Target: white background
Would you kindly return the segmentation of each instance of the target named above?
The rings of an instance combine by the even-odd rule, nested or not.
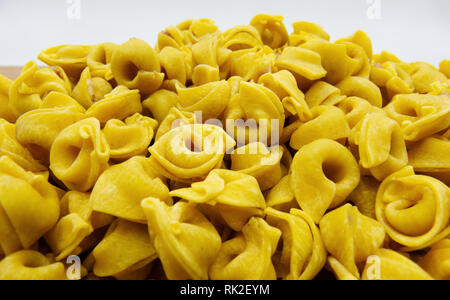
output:
[[[387,49],[406,61],[426,61],[436,65],[443,59],[450,59],[450,0],[223,0],[148,0],[80,0],[81,14],[79,19],[70,19],[67,12],[73,0],[0,0],[0,65],[21,65],[36,57],[40,50],[59,44],[91,44],[106,41],[121,43],[132,37],[139,37],[154,45],[156,40],[157,33],[169,25],[174,25],[188,18],[211,18],[223,30],[238,24],[248,24],[253,16],[259,13],[277,14],[285,16],[285,23],[288,31],[292,31],[291,22],[303,20],[319,23],[328,31],[334,40],[352,33],[357,29],[365,30],[372,38],[375,52]],[[378,2],[382,19],[369,19],[371,8]]]

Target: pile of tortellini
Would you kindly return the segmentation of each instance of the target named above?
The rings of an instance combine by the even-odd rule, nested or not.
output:
[[[68,257],[79,256],[82,262],[81,279],[258,280],[311,280],[333,273],[337,279],[450,279],[450,60],[444,60],[438,69],[425,62],[406,63],[387,51],[374,56],[370,39],[362,30],[334,42],[320,26],[309,22],[295,22],[293,34],[287,33],[282,17],[262,14],[254,17],[248,25],[236,26],[223,32],[209,19],[189,20],[160,32],[155,48],[135,37],[121,45],[109,43],[88,46],[66,45],[50,48],[40,53],[38,58],[49,66],[41,68],[34,62],[28,62],[14,82],[0,75],[0,279],[67,279]],[[256,126],[225,127],[229,120]],[[220,120],[224,126],[208,123],[210,119]],[[233,137],[239,133],[245,138],[239,141]],[[267,139],[253,140],[254,135]]]

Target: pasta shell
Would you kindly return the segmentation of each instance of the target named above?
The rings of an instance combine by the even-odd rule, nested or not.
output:
[[[428,253],[420,260],[418,264],[434,278],[438,280],[450,280],[450,239],[445,239],[433,245]]]
[[[86,110],[93,105],[92,104],[104,98],[108,94],[112,91],[112,86],[104,79],[100,77],[92,77],[91,73],[89,68],[86,68],[81,74],[80,79],[77,84],[72,91],[72,97],[76,99]]]

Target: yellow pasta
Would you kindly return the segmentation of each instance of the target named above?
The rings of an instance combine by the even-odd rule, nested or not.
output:
[[[23,250],[13,254],[0,261],[0,280],[66,280],[67,278],[66,271],[63,263],[59,262],[54,263],[44,255],[36,251],[30,250]]]
[[[22,249],[28,249],[44,235],[49,230],[55,225],[59,217],[59,198],[55,188],[50,184],[44,176],[34,174],[22,168],[7,156],[0,156],[0,234],[0,245],[6,255]]]
[[[277,271],[277,276],[287,280],[312,280],[324,266],[326,259],[326,252],[320,235],[320,231],[309,216],[301,210],[293,209],[288,213],[279,212],[271,208],[265,210],[267,217],[267,221],[270,225],[280,229],[282,231],[283,249],[279,252],[275,253],[273,260]]]
[[[403,95],[398,95],[393,98],[391,103],[387,105],[384,109],[387,113],[389,117],[393,119],[399,123],[402,130],[407,141],[417,141],[425,137],[446,129],[450,126],[450,98],[445,95],[438,96],[432,95],[410,94],[405,94]]]
[[[82,71],[87,65],[87,58],[92,46],[70,45],[62,45],[60,46],[53,47],[43,51],[39,54],[38,59],[39,59],[50,66],[56,66],[60,67],[74,80],[78,79],[79,76]]]
[[[281,236],[281,230],[271,226],[261,218],[251,218],[238,235],[232,239],[224,242],[221,249],[210,268],[209,272],[211,280],[276,280],[276,275],[275,268],[271,259],[276,250],[278,242]]]
[[[156,197],[172,205],[172,200],[169,196],[169,190],[162,180],[153,171],[147,158],[140,156],[136,156],[120,164],[112,166],[101,175],[97,181],[94,187],[91,195],[91,199],[94,211],[104,213],[135,222],[142,223],[147,222],[140,206],[141,201],[148,197]]]
[[[12,81],[8,78],[0,74],[0,118],[2,118],[9,122],[15,122],[15,121],[17,117],[15,113],[13,111],[9,104],[9,90],[12,83]]]
[[[292,163],[290,172],[291,184],[300,207],[313,218],[314,222],[318,223],[327,210],[335,208],[344,202],[349,194],[357,187],[360,179],[360,174],[357,162],[348,149],[338,143],[331,140],[324,139],[320,139],[309,144],[300,149],[295,155]]]
[[[387,249],[379,249],[373,253],[373,260],[376,265],[372,263],[367,263],[361,276],[362,280],[433,280],[433,278],[415,263],[403,255],[394,251]]]
[[[275,185],[281,179],[282,175],[281,164],[280,164],[284,149],[276,145],[268,149],[263,143],[258,142],[256,143],[252,143],[234,150],[231,154],[231,169],[246,174],[250,175],[256,178],[262,191],[269,189]]]
[[[202,182],[193,183],[191,188],[178,189],[170,192],[171,196],[180,198],[190,202],[212,206],[216,208],[226,224],[232,229],[239,232],[252,216],[262,216],[266,203],[259,187],[258,183],[254,177],[238,172],[218,169],[211,171],[207,178]]]
[[[258,14],[246,22],[223,31],[210,19],[189,19],[161,30],[154,45],[134,37],[122,44],[106,42],[90,45],[62,45],[49,48],[38,54],[42,66],[30,60],[15,79],[0,76],[0,280],[21,279],[146,280],[306,280],[335,278],[339,280],[413,280],[450,279],[450,60],[444,58],[438,67],[424,62],[406,62],[389,52],[374,53],[371,38],[361,29],[336,41],[320,25],[304,21],[295,22],[289,32],[280,15]]]
[[[353,129],[350,138],[350,143],[358,146],[360,163],[363,168],[369,169],[372,175],[377,179],[381,181],[389,175],[399,170],[408,164],[408,156],[404,139],[400,127],[396,122],[385,116],[384,112],[374,112],[366,115]]]
[[[385,228],[388,235],[395,241],[409,251],[416,249],[423,249],[445,237],[450,233],[450,191],[449,187],[435,178],[422,175],[415,175],[412,167],[408,166],[386,178],[381,185],[378,191],[376,201],[376,213],[377,219]]]
[[[314,141],[320,139],[329,139],[338,141],[345,140],[350,134],[350,128],[345,117],[345,114],[339,109],[333,106],[316,106],[311,109],[312,115],[312,119],[309,121],[301,125],[292,133],[289,144],[292,148],[297,150]]]
[[[106,140],[110,147],[110,158],[112,159],[125,160],[137,155],[147,155],[147,150],[154,136],[154,131],[157,126],[157,121],[136,113],[136,114],[128,118],[123,122],[116,119],[112,119],[108,121],[102,131],[104,133]],[[122,138],[126,135],[127,139]]]
[[[437,280],[450,280],[450,265],[449,261],[450,257],[450,239],[445,239],[433,245],[430,250],[419,262],[420,266]]]
[[[31,61],[25,65],[20,75],[11,85],[9,93],[9,104],[14,114],[19,115],[34,109],[40,108],[46,95],[52,91],[70,94],[72,86],[64,71],[60,67],[48,68],[44,68],[40,69],[35,62]]]
[[[86,68],[81,74],[80,79],[77,84],[72,91],[72,97],[76,99],[84,108],[88,109],[94,103],[104,98],[106,94],[109,94],[112,90],[111,85],[104,79],[100,77],[92,77],[91,73],[89,68]]]
[[[154,198],[148,198],[142,201],[142,207],[147,218],[150,238],[161,261],[168,279],[176,280],[191,279],[208,279],[208,270],[221,248],[221,240],[219,235],[214,227],[201,212],[192,205],[184,202],[177,202],[174,206],[170,207],[158,199]]]
[[[80,191],[87,191],[93,187],[99,176],[102,172],[108,168],[108,163],[110,155],[110,148],[103,133],[100,128],[100,122],[94,118],[87,118],[67,127],[59,133],[52,145],[50,152],[50,168],[58,179],[62,181],[68,188]]]
[[[165,75],[159,71],[161,71],[161,67],[159,59],[153,48],[144,41],[134,38],[118,47],[114,52],[111,59],[111,70],[114,77],[118,84],[123,85],[131,89],[138,89],[143,95],[150,94],[158,89],[161,85]]]
[[[151,166],[154,170],[167,178],[183,182],[191,182],[200,179],[204,179],[210,171],[221,166],[226,151],[235,146],[235,141],[220,128],[212,125],[207,125],[195,124],[193,125],[186,125],[176,128],[159,138],[153,146],[149,148],[151,155],[149,162]]]
[[[130,90],[123,86],[118,86],[109,93],[105,95],[103,99],[97,102],[90,107],[86,112],[86,116],[96,118],[103,124],[112,119],[117,119],[122,120],[137,113],[142,113],[142,106],[140,96],[138,90]]]
[[[109,227],[108,231],[103,239],[95,248],[91,254],[95,262],[93,266],[93,270],[94,274],[100,277],[106,277],[111,276],[120,278],[140,269],[144,268],[156,259],[156,254],[155,249],[150,240],[147,228],[145,225],[138,224],[123,220],[117,220]],[[146,268],[142,278],[139,279],[145,279],[149,274],[151,269]]]
[[[361,214],[356,207],[347,204],[329,213],[322,218],[320,222],[320,229],[324,244],[330,255],[339,261],[345,269],[355,277],[359,278],[360,276],[357,264],[364,262],[376,250],[382,246],[385,238],[385,232],[383,226],[376,221]]]

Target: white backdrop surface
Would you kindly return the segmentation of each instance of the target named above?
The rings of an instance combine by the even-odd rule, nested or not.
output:
[[[248,24],[253,16],[259,13],[283,15],[288,31],[292,31],[291,22],[303,20],[318,23],[328,31],[334,40],[352,33],[357,29],[362,29],[371,36],[375,53],[385,49],[394,53],[406,61],[426,61],[436,65],[443,59],[450,59],[450,0],[226,0],[220,1],[212,0],[23,0],[0,0],[0,65],[21,65],[36,57],[40,50],[59,44],[88,44],[106,41],[121,43],[132,37],[139,37],[154,45],[158,32],[170,25],[174,25],[188,18],[211,18],[223,30],[238,24]]]

